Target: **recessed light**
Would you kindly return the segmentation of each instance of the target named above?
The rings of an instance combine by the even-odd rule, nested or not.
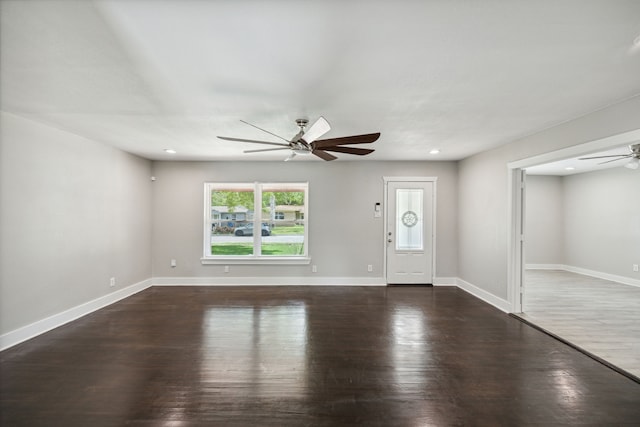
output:
[[[438,149],[433,149],[431,150],[430,150],[429,154],[433,154],[433,155],[441,153],[440,152],[440,150]]]
[[[570,167],[565,167],[565,170],[570,171],[575,170],[575,167],[569,166]]]
[[[176,150],[172,149],[164,149],[165,152],[169,154],[175,154],[177,153]]]

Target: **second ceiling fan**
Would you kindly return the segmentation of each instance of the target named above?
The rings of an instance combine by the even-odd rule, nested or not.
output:
[[[345,146],[345,145],[373,143],[380,137],[380,133],[375,133],[342,137],[327,139],[317,139],[326,134],[331,128],[325,117],[320,117],[306,131],[305,129],[308,123],[308,119],[297,119],[296,123],[300,128],[299,132],[290,140],[273,133],[243,120],[240,120],[244,123],[276,137],[287,143],[283,143],[219,136],[218,138],[229,141],[244,142],[275,146],[279,148],[270,148],[250,150],[245,150],[244,153],[252,153],[282,150],[291,150],[291,154],[284,161],[292,160],[296,155],[305,155],[312,154],[326,161],[334,160],[338,158],[329,152],[341,153],[364,156],[375,151],[372,149],[358,148]]]
[[[625,159],[631,159],[623,166],[630,169],[640,169],[640,143],[636,143],[628,146],[629,152],[624,154],[608,155],[585,157],[579,158],[579,160],[599,159],[606,158],[613,158],[611,159],[597,164],[604,164],[613,162]]]

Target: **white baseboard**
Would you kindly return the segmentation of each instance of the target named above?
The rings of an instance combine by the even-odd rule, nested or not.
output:
[[[507,301],[492,294],[462,279],[458,278],[457,281],[457,286],[461,289],[482,300],[497,308],[502,311],[509,314],[512,310],[511,304]]]
[[[459,280],[455,277],[436,277],[435,276],[433,285],[436,286],[457,286],[457,280]]]
[[[278,277],[156,277],[152,279],[153,286],[386,286],[385,278],[379,277],[283,277]]]
[[[74,307],[59,313],[12,331],[0,336],[0,351],[1,351],[56,328],[93,312],[148,288],[153,284],[150,278],[143,281]]]
[[[382,277],[270,277],[231,277],[227,278],[223,277],[157,277],[153,279],[153,286],[274,286],[278,285],[287,286],[386,286],[386,280]],[[457,277],[436,277],[434,280],[434,286],[457,286]]]
[[[640,280],[635,279],[623,276],[616,275],[582,268],[568,265],[564,265],[564,270],[575,273],[589,276],[597,278],[611,281],[628,285],[633,286],[640,287]]]
[[[562,264],[527,264],[525,269],[554,270],[559,270],[571,272],[601,279],[615,282],[632,286],[640,287],[640,280],[624,276],[616,275],[578,267]]]
[[[532,270],[564,270],[565,265],[559,264],[526,264],[525,269]]]

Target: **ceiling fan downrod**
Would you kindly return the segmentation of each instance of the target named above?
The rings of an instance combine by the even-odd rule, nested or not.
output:
[[[292,149],[294,154],[307,155],[312,153],[312,149],[310,145],[304,140],[305,129],[308,123],[308,119],[300,118],[296,119],[296,123],[300,128],[300,130],[296,136],[291,141],[292,145]]]

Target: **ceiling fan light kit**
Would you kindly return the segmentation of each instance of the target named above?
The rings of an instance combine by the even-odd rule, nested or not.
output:
[[[629,160],[624,166],[629,169],[636,170],[640,168],[640,159],[636,157]]]
[[[218,136],[219,139],[237,142],[242,142],[276,146],[280,148],[270,148],[250,150],[245,150],[244,153],[252,153],[283,150],[291,150],[291,154],[284,161],[290,161],[297,155],[307,155],[312,154],[326,161],[334,160],[338,157],[328,152],[335,152],[363,156],[373,152],[376,150],[351,147],[346,145],[373,143],[380,137],[380,133],[375,133],[334,138],[322,140],[318,139],[328,132],[331,128],[327,120],[321,116],[313,123],[309,129],[305,131],[309,120],[303,118],[295,120],[300,129],[298,133],[290,140],[268,131],[248,122],[241,120],[244,123],[287,142],[285,143],[280,143],[232,137]]]

